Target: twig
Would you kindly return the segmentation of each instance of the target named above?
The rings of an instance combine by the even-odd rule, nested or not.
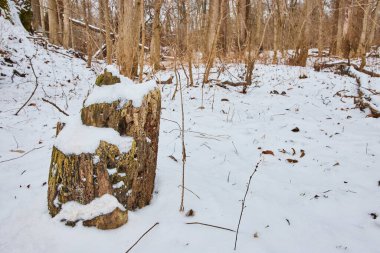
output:
[[[260,153],[260,159],[257,163],[254,170],[250,176],[249,179],[246,190],[242,203],[241,211],[237,228],[236,232],[235,241],[234,250],[236,250],[237,244],[238,235],[241,221],[243,213],[243,211],[245,207],[245,203],[246,199],[250,186],[252,178],[257,171],[258,169],[259,164],[262,162],[262,156]]]
[[[185,138],[185,132],[184,127],[185,129],[184,120],[184,110],[183,99],[182,84],[180,78],[179,81],[180,96],[181,108],[181,117],[182,123],[181,128],[181,132],[182,152],[182,186],[181,197],[180,212],[184,211],[184,198],[185,180],[185,171],[186,157]]]
[[[130,252],[133,247],[148,233],[157,225],[160,223],[158,222],[156,222],[153,226],[148,229],[145,233],[141,235],[139,239],[126,251],[126,253]]]
[[[221,229],[233,232],[237,232],[236,231],[231,229],[222,227],[209,224],[198,222],[189,222],[185,224],[193,225],[194,224],[207,226]]]
[[[185,187],[184,188],[184,189],[190,192],[194,195],[199,199],[201,199],[198,195],[189,189]],[[183,187],[180,185],[178,185],[178,187]]]
[[[38,78],[35,72],[34,67],[32,63],[32,60],[29,58],[28,57],[33,74],[34,75],[36,84],[34,89],[32,93],[28,99],[15,114],[17,116],[20,111],[24,108],[31,99],[35,93],[39,85],[38,80]]]
[[[42,102],[43,101],[52,105],[57,109],[59,109],[57,110],[65,115],[68,116],[70,115],[68,114],[60,108],[54,103],[44,98],[42,98]]]
[[[20,156],[13,158],[1,161],[0,162],[1,163],[2,163],[14,160],[21,158],[29,153],[33,151],[41,148],[45,146],[41,146],[41,147],[34,148],[31,150],[27,152]]]

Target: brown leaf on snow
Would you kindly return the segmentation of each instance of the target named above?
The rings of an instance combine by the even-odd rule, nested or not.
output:
[[[287,162],[292,163],[298,163],[298,160],[292,159],[287,159],[286,158]]]
[[[187,217],[191,217],[195,215],[195,213],[193,209],[190,209],[186,214]]]
[[[294,148],[290,148],[292,149],[292,154],[293,156],[297,153],[296,152]]]
[[[302,148],[301,151],[300,159],[301,158],[305,156],[305,152]]]
[[[298,127],[296,127],[290,131],[294,132],[299,132],[300,131]]]
[[[36,106],[36,103],[31,103],[27,106]]]
[[[286,150],[285,149],[281,149],[281,150],[278,151],[285,154],[286,152]]]
[[[273,155],[274,157],[274,152],[270,150],[269,150],[262,151],[262,154],[269,155]]]

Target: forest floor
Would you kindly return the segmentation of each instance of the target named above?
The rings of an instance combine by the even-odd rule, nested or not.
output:
[[[181,175],[182,168],[180,131],[176,122],[181,123],[180,92],[171,100],[176,85],[162,85],[162,109],[158,161],[154,195],[150,205],[140,210],[129,212],[129,223],[115,230],[103,231],[78,225],[72,228],[49,216],[47,206],[47,182],[52,146],[54,142],[56,122],[66,117],[50,104],[43,102],[42,97],[53,102],[70,115],[78,113],[102,66],[86,69],[84,61],[71,56],[70,52],[53,48],[47,50],[29,40],[20,27],[6,27],[7,23],[0,19],[2,32],[0,42],[6,53],[1,56],[0,104],[0,252],[125,252],[153,223],[160,222],[132,251],[136,252],[233,252],[235,233],[207,226],[185,224],[189,222],[199,222],[236,229],[248,180],[256,164],[260,162],[249,189],[238,237],[237,252],[362,252],[371,253],[379,252],[380,214],[380,119],[365,117],[370,113],[356,109],[352,98],[335,95],[341,90],[347,96],[358,94],[356,79],[328,72],[315,72],[312,68],[266,65],[257,65],[254,71],[254,85],[248,88],[247,94],[240,93],[241,87],[227,89],[211,84],[203,88],[203,108],[201,86],[183,89],[186,149],[187,153],[185,185],[190,191],[185,191],[185,210],[195,210],[193,218],[179,212]],[[243,72],[242,66],[230,64],[220,76],[216,67],[211,78],[232,81]],[[366,77],[368,89],[373,90],[373,104],[379,99],[380,79]],[[33,92],[36,82],[32,67],[35,71],[39,85],[30,102],[15,116],[17,111]],[[203,68],[194,68],[194,76],[199,82],[202,78]],[[158,79],[164,80],[174,73],[169,71],[157,74]],[[182,85],[186,86],[186,77],[181,72]],[[13,75],[13,69],[26,76]],[[300,79],[300,74],[306,74],[307,78]]]

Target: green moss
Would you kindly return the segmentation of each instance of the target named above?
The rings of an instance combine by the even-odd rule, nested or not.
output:
[[[120,83],[120,78],[112,75],[112,73],[108,72],[105,69],[104,73],[98,76],[95,83],[97,86],[108,85],[112,85],[118,83]]]

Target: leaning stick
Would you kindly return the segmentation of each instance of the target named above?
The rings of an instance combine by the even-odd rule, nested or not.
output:
[[[153,226],[148,229],[145,233],[141,235],[139,239],[126,251],[126,253],[130,252],[133,247],[148,233],[157,225],[160,223],[158,222],[156,222]]]

